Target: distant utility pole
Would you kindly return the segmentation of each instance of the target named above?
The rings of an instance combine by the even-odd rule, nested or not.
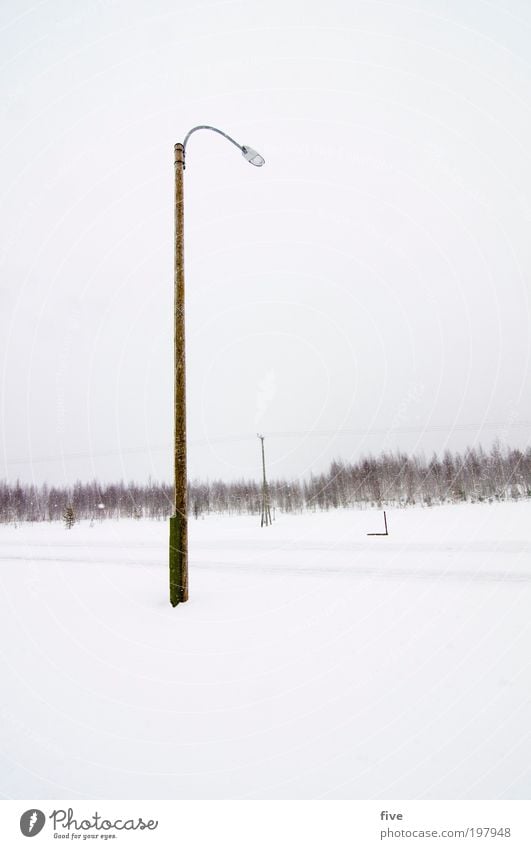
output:
[[[261,527],[270,525],[272,522],[270,508],[269,491],[266,476],[265,458],[264,441],[265,437],[263,435],[257,434],[258,437],[261,441],[262,463],[263,473],[262,494],[261,517]]]

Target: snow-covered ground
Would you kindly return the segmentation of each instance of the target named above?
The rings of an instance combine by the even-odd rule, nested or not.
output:
[[[172,610],[167,601],[167,523],[146,521],[82,523],[68,531],[60,524],[0,526],[1,795],[20,798],[529,798],[531,791],[531,502],[388,511],[390,537],[367,537],[367,532],[381,530],[382,516],[376,509],[278,517],[273,527],[261,530],[254,517],[213,517],[190,522],[190,602]]]

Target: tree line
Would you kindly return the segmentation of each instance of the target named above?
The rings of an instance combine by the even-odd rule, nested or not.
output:
[[[473,447],[461,453],[445,452],[441,458],[435,455],[428,459],[421,455],[409,456],[400,452],[386,452],[376,457],[368,456],[352,463],[334,459],[327,471],[303,481],[274,480],[268,485],[272,510],[289,513],[310,510],[328,510],[343,507],[429,505],[466,501],[483,502],[531,497],[531,447],[525,450],[502,448],[498,441],[489,451]],[[173,512],[173,487],[169,484],[150,480],[145,484],[121,482],[103,485],[95,481],[63,487],[0,481],[0,522],[63,520],[66,508],[72,507],[76,519],[135,518],[167,519]],[[215,481],[190,481],[188,489],[189,515],[196,518],[213,513],[260,514],[262,484],[259,480]]]

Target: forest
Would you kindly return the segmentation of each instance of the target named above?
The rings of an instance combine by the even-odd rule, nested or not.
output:
[[[488,502],[531,497],[531,447],[525,450],[503,448],[497,441],[488,452],[480,448],[471,448],[461,453],[445,452],[441,458],[434,454],[429,460],[420,455],[410,456],[397,452],[365,457],[356,462],[332,461],[327,471],[304,480],[272,480],[268,485],[271,508],[274,513],[356,507],[425,505],[461,502]],[[122,482],[102,484],[95,481],[67,486],[34,485],[17,481],[0,481],[0,521],[4,523],[65,520],[65,511],[72,509],[76,521],[127,518],[167,519],[173,513],[171,484],[150,480],[146,483]],[[237,513],[260,514],[262,485],[257,475],[257,480],[221,481],[190,481],[188,489],[189,516],[197,518],[213,513]]]

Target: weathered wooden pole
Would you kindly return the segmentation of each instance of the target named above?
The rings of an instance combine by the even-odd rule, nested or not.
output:
[[[175,179],[175,246],[174,279],[174,489],[175,515],[170,518],[169,549],[170,601],[173,607],[188,600],[188,553],[186,408],[185,337],[185,293],[184,270],[184,212],[183,189],[186,144],[191,135],[199,130],[210,130],[224,137],[241,151],[244,158],[253,166],[260,167],[264,164],[265,160],[258,152],[248,146],[241,145],[227,134],[217,128],[207,125],[199,125],[191,129],[185,137],[183,142],[174,145]]]
[[[186,419],[185,324],[184,240],[184,203],[183,192],[184,170],[184,145],[179,143],[174,146],[175,156],[175,243],[174,266],[174,502],[175,514],[170,519],[169,564],[170,582],[170,602],[173,607],[188,600],[188,553]]]

